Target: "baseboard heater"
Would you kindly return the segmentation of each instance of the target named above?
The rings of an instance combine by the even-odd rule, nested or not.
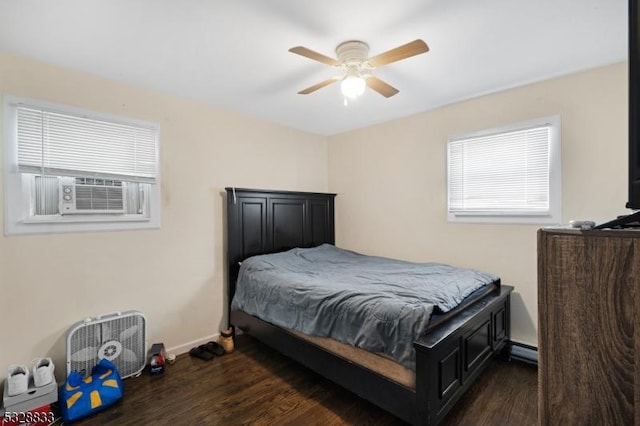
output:
[[[509,344],[509,354],[510,358],[516,360],[526,362],[531,364],[538,365],[538,353],[536,347],[516,342],[511,341]]]

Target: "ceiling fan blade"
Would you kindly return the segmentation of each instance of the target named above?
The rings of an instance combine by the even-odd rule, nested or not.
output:
[[[429,49],[426,43],[420,39],[416,39],[416,40],[382,53],[371,58],[367,61],[374,67],[377,67],[401,60],[420,54],[428,52]]]
[[[337,76],[323,81],[307,88],[298,92],[298,94],[309,94],[313,92],[337,81],[342,77]]]
[[[374,90],[380,94],[388,98],[398,93],[399,91],[385,82],[373,76],[371,76],[366,79],[367,86]]]
[[[339,66],[340,64],[338,60],[329,57],[314,51],[302,46],[297,46],[290,49],[288,51],[308,58],[331,66]]]

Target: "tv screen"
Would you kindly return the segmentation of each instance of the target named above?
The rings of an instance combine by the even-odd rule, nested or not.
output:
[[[629,138],[628,142],[629,150],[628,187],[628,201],[625,207],[635,210],[640,210],[640,9],[638,5],[638,0],[629,0],[629,100]],[[595,229],[618,228],[640,228],[640,211],[633,213],[596,226]]]
[[[634,209],[640,209],[640,151],[639,147],[640,143],[640,69],[640,10],[637,0],[629,0],[629,199],[627,204],[627,208]]]

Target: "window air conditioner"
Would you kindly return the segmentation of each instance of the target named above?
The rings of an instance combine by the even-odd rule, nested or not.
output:
[[[126,212],[126,183],[118,180],[107,179],[85,178],[61,177],[59,180],[59,211],[61,215],[72,214],[121,214]]]

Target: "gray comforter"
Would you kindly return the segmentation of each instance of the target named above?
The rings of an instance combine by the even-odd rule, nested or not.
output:
[[[412,344],[426,327],[435,306],[445,313],[454,308],[470,293],[498,279],[496,276],[471,269],[463,269],[435,263],[415,263],[362,255],[326,244],[315,248],[305,249],[296,248],[282,253],[256,256],[245,260],[241,267],[232,306],[233,310],[241,310],[276,325],[294,329],[307,334],[332,338],[369,351],[387,354],[406,367],[415,369],[415,355]]]

